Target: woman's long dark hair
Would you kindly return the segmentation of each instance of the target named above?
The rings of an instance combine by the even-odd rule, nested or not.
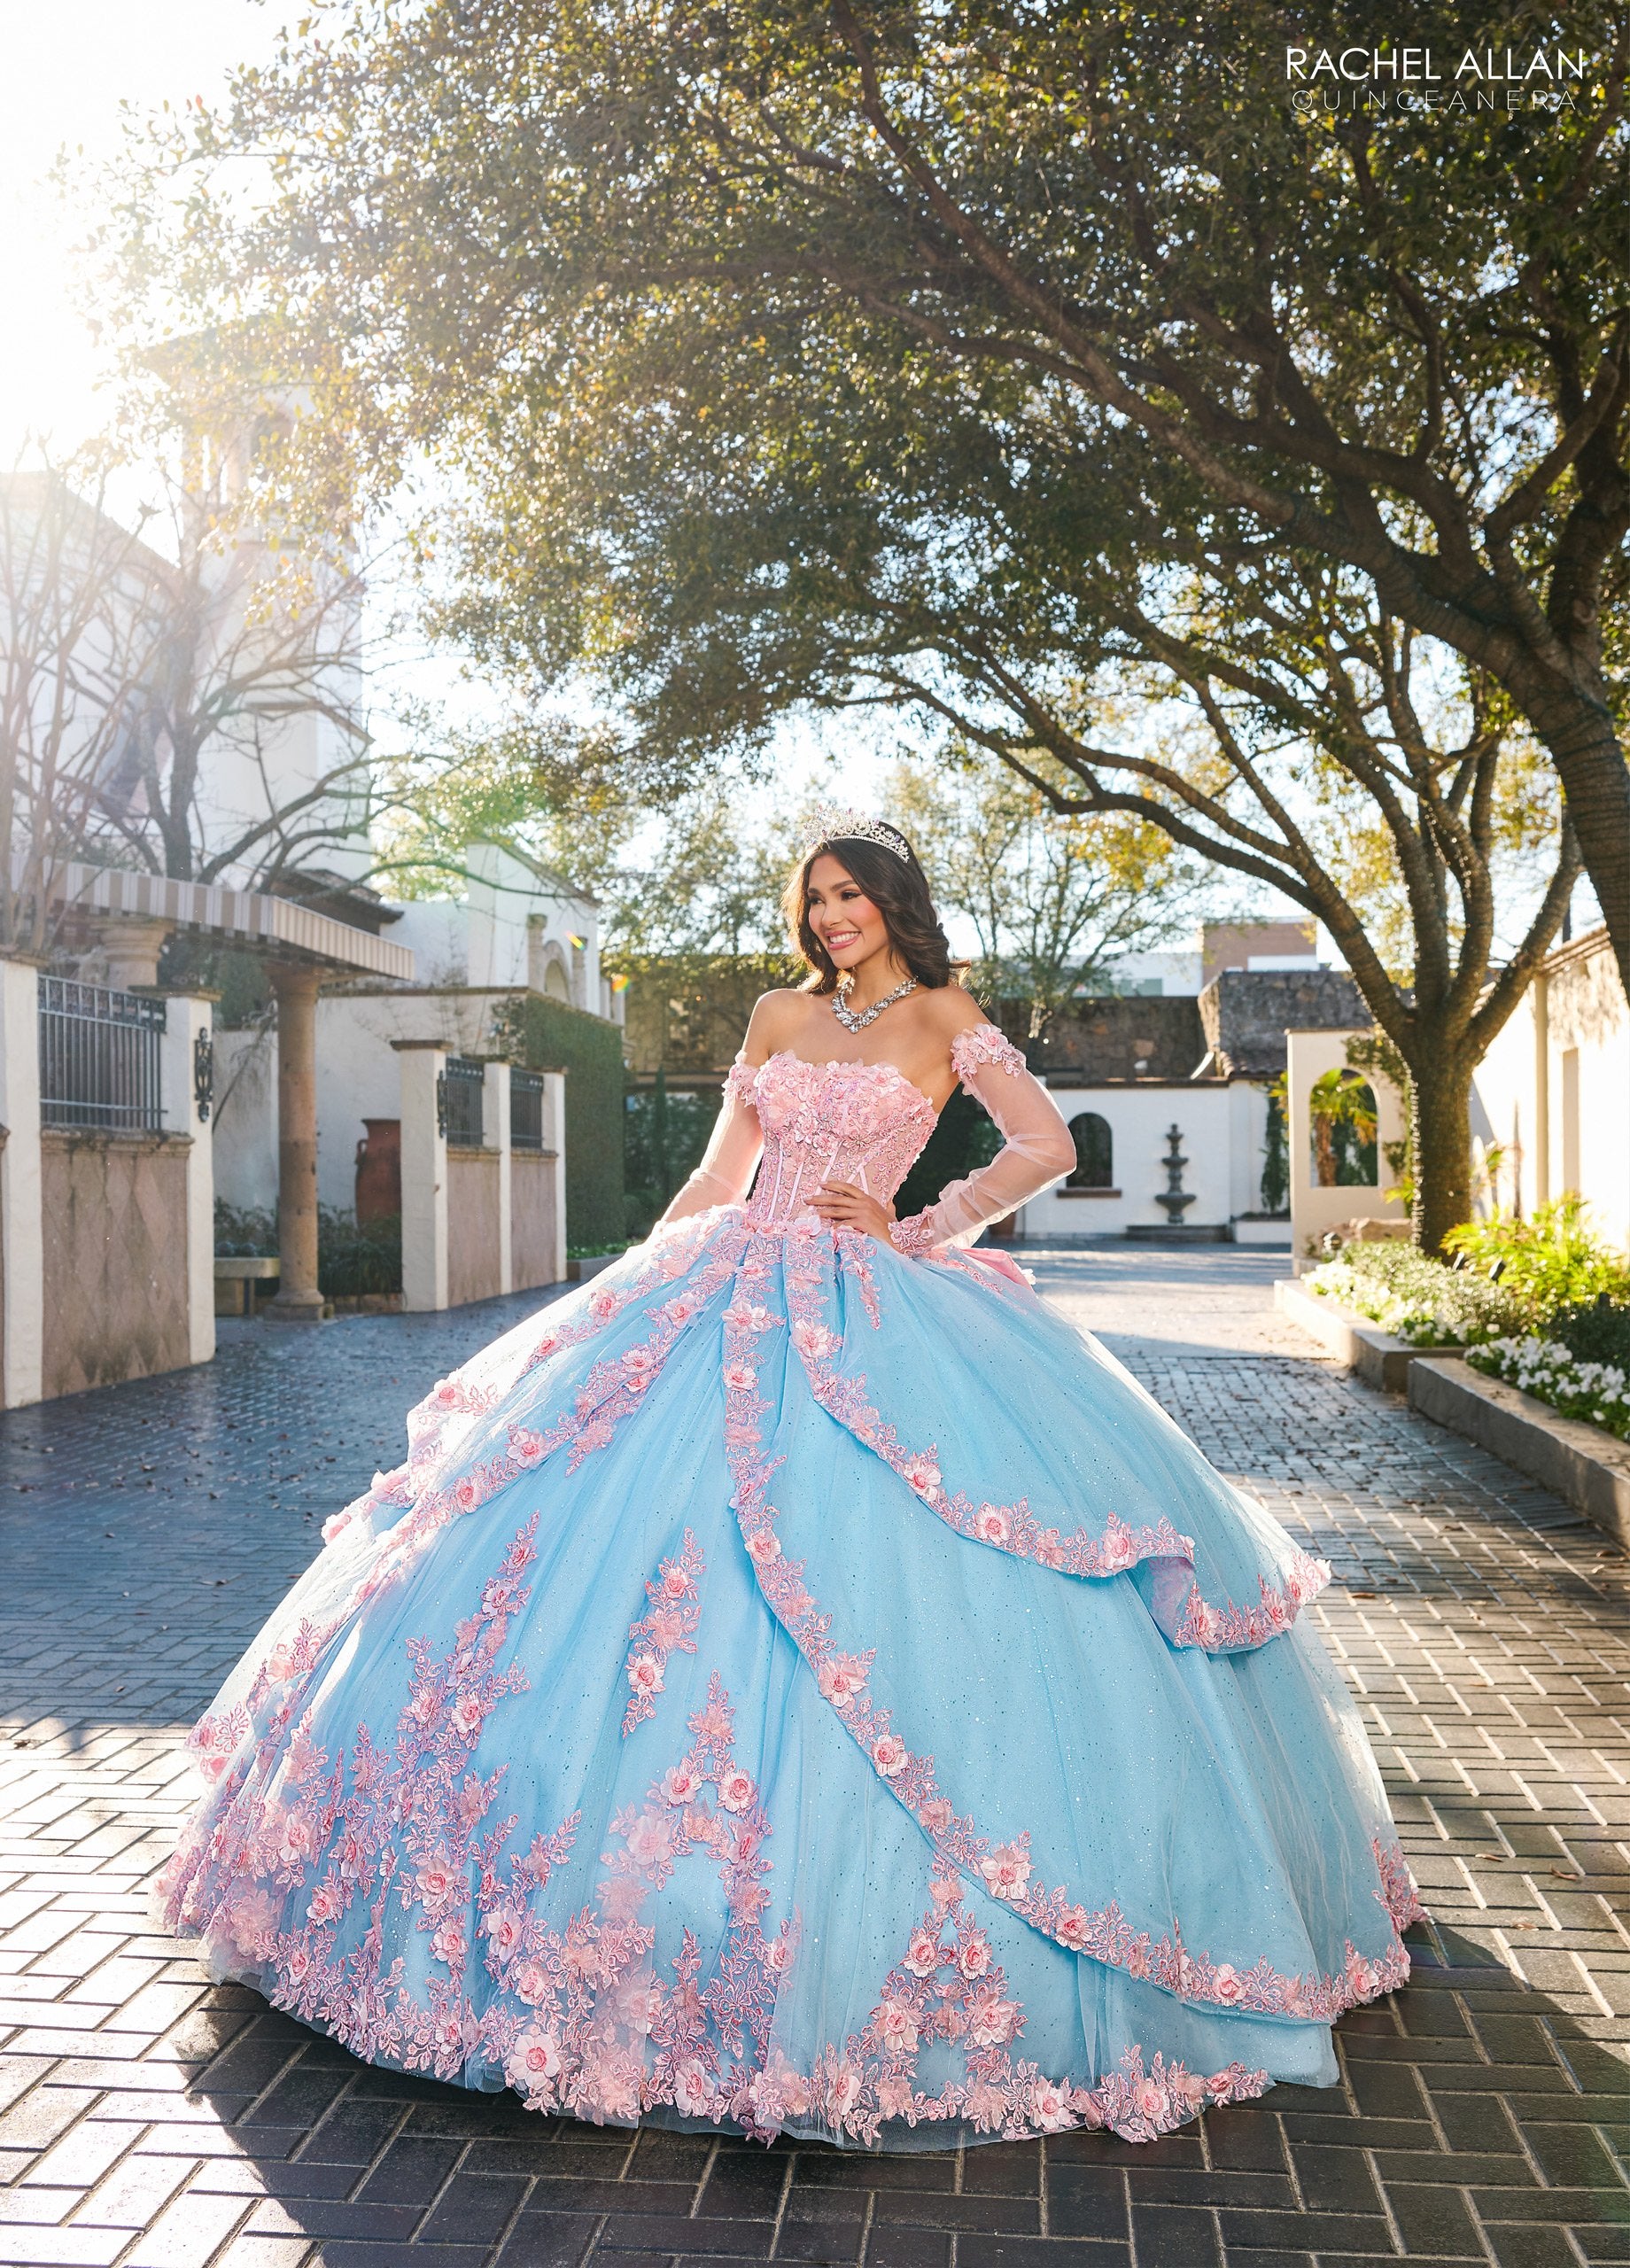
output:
[[[828,854],[836,858],[883,916],[891,946],[920,986],[937,990],[955,981],[963,964],[952,962],[948,941],[934,906],[928,879],[907,838],[891,827],[889,831],[904,846],[905,856],[864,837],[841,837],[817,844],[790,874],[781,907],[791,943],[811,973],[801,988],[817,994],[831,994],[839,989],[840,973],[811,927],[808,909],[810,872],[817,858]]]

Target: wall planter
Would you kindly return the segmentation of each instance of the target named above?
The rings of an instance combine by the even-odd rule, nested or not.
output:
[[[1299,1325],[1368,1383],[1392,1392],[1407,1393],[1414,1364],[1421,1359],[1459,1351],[1455,1347],[1417,1346],[1386,1332],[1370,1321],[1305,1290],[1292,1279],[1279,1279],[1273,1287],[1277,1311]]]
[[[1585,1420],[1569,1418],[1511,1384],[1475,1371],[1462,1359],[1433,1357],[1410,1368],[1408,1390],[1411,1407],[1484,1448],[1550,1489],[1626,1548],[1630,1548],[1630,1445]]]

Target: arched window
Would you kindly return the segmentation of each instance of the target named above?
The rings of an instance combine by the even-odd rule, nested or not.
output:
[[[1309,1097],[1310,1185],[1322,1188],[1347,1186],[1370,1188],[1378,1187],[1377,1104],[1372,1088],[1354,1070],[1331,1069],[1314,1082]]]
[[[1076,1169],[1067,1177],[1066,1187],[1109,1190],[1114,1184],[1112,1134],[1107,1120],[1094,1111],[1075,1115],[1068,1124],[1076,1151]]]

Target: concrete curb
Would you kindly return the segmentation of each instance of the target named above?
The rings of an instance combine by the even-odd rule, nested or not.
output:
[[[1370,1385],[1393,1392],[1405,1393],[1417,1361],[1444,1354],[1443,1347],[1417,1347],[1386,1332],[1347,1310],[1304,1290],[1292,1279],[1277,1279],[1273,1285],[1275,1309],[1308,1333]]]
[[[1626,1548],[1630,1550],[1630,1447],[1594,1425],[1564,1417],[1541,1401],[1503,1381],[1475,1371],[1463,1360],[1436,1358],[1414,1364],[1409,1375],[1410,1405],[1438,1423],[1458,1433],[1551,1489]]]

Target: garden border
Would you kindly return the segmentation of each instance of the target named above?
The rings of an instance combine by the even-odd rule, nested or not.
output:
[[[1436,1357],[1410,1368],[1408,1391],[1411,1406],[1437,1423],[1455,1431],[1556,1494],[1630,1550],[1630,1446],[1588,1421],[1564,1417],[1548,1404],[1504,1380],[1476,1371],[1462,1359]]]
[[[1407,1393],[1414,1365],[1421,1359],[1460,1352],[1457,1344],[1417,1346],[1394,1335],[1336,1303],[1307,1292],[1292,1278],[1279,1278],[1273,1285],[1275,1309],[1312,1336],[1368,1383],[1388,1391]]]

